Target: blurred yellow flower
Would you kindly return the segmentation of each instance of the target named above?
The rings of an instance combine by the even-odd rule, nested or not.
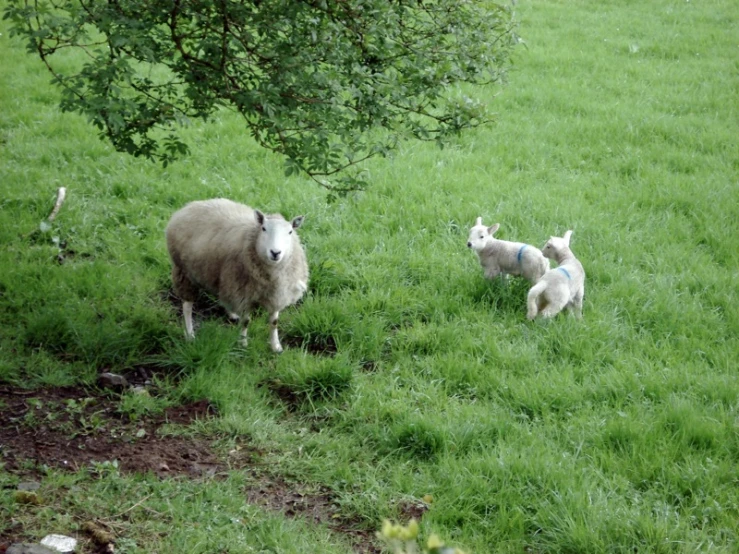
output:
[[[427,547],[429,550],[438,549],[444,546],[444,544],[441,540],[437,534],[431,534],[428,539],[427,543]]]
[[[418,536],[419,532],[419,524],[415,519],[411,519],[406,529],[406,540],[410,540],[414,539]]]

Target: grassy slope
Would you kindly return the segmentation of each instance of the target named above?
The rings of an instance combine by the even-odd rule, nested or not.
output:
[[[470,134],[445,150],[410,143],[393,159],[371,164],[373,189],[337,204],[325,205],[321,191],[303,179],[281,177],[280,160],[254,147],[231,116],[191,129],[194,156],[165,170],[112,152],[79,117],[59,114],[45,71],[2,33],[5,76],[0,85],[0,242],[7,245],[0,253],[0,378],[37,385],[91,381],[100,367],[122,368],[156,358],[185,370],[186,378],[155,405],[206,395],[219,405],[224,417],[206,429],[229,436],[245,435],[266,448],[277,472],[328,486],[340,495],[343,511],[371,522],[397,514],[398,505],[431,493],[435,500],[423,522],[474,552],[628,552],[732,551],[736,546],[739,514],[736,357],[737,351],[738,121],[736,42],[737,11],[731,2],[559,2],[519,4],[523,39],[508,86],[491,104],[500,114],[497,125]],[[283,314],[284,339],[339,347],[336,357],[314,356],[294,347],[278,358],[268,353],[266,322],[255,322],[247,351],[235,349],[237,330],[216,321],[205,322],[195,343],[185,344],[175,311],[162,298],[169,276],[161,232],[170,213],[189,199],[224,195],[288,215],[308,214],[303,236],[312,263],[312,292],[302,306]],[[562,317],[547,324],[525,322],[525,284],[487,283],[465,244],[467,230],[477,216],[502,223],[501,237],[541,244],[550,235],[574,228],[573,247],[588,271],[584,322]],[[284,552],[342,549],[336,539],[301,525],[260,514],[249,539],[230,529],[228,520],[189,505],[161,507],[181,529],[174,535],[127,530],[139,547],[164,551],[185,543],[192,552],[214,551],[191,521],[207,521],[227,549],[275,547]],[[234,474],[229,486],[164,492],[172,485],[110,477],[127,496],[139,487],[162,487],[157,496],[214,496],[227,514],[250,510],[234,491],[245,477]],[[31,234],[50,209],[57,186],[68,185],[70,196],[51,234]],[[262,384],[276,378],[311,400],[291,413]],[[56,235],[77,253],[63,265],[54,264]],[[79,482],[103,505],[112,488],[80,478]]]

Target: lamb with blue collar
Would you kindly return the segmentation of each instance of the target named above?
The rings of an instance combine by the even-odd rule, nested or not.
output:
[[[563,309],[568,308],[578,319],[582,317],[582,307],[583,303],[585,274],[582,264],[575,256],[569,247],[572,230],[568,230],[563,237],[556,237],[552,236],[543,248],[543,255],[556,261],[559,266],[546,272],[543,276],[529,291],[527,302],[527,318],[532,320],[538,316],[545,318],[552,318]]]
[[[497,239],[493,236],[500,226],[499,222],[489,227],[482,224],[482,218],[478,217],[475,224],[470,230],[467,246],[476,252],[486,278],[493,279],[500,274],[507,275],[522,276],[532,283],[536,283],[545,273],[549,267],[549,263],[540,250],[534,246],[518,242],[511,242]]]

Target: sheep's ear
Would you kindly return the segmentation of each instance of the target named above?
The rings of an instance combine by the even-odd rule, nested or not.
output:
[[[259,210],[255,210],[255,217],[257,222],[261,227],[264,223],[265,217],[263,213]]]
[[[563,237],[567,246],[569,246],[571,236],[573,231],[572,230],[568,230],[564,235],[564,237]]]
[[[501,224],[497,223],[488,228],[488,232],[491,236],[492,235],[499,229],[500,225]]]
[[[293,229],[297,229],[302,225],[305,216],[301,215],[302,216],[295,217],[291,222]]]
[[[475,226],[479,226],[482,225],[482,217],[477,217],[476,221],[475,222]]]

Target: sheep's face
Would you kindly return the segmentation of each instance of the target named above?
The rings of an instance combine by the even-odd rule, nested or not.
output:
[[[542,251],[545,257],[556,261],[561,253],[569,247],[570,238],[572,231],[567,231],[564,237],[557,237],[551,236],[543,248]]]
[[[258,255],[269,264],[278,264],[290,257],[294,243],[293,233],[299,228],[303,221],[303,216],[297,217],[291,221],[287,221],[280,216],[271,216],[267,217],[258,210],[255,210],[256,219],[259,226],[256,246]]]
[[[493,238],[493,234],[499,229],[499,223],[489,227],[482,225],[481,218],[477,218],[476,225],[471,228],[467,243],[467,246],[476,252],[482,251],[490,242]]]

